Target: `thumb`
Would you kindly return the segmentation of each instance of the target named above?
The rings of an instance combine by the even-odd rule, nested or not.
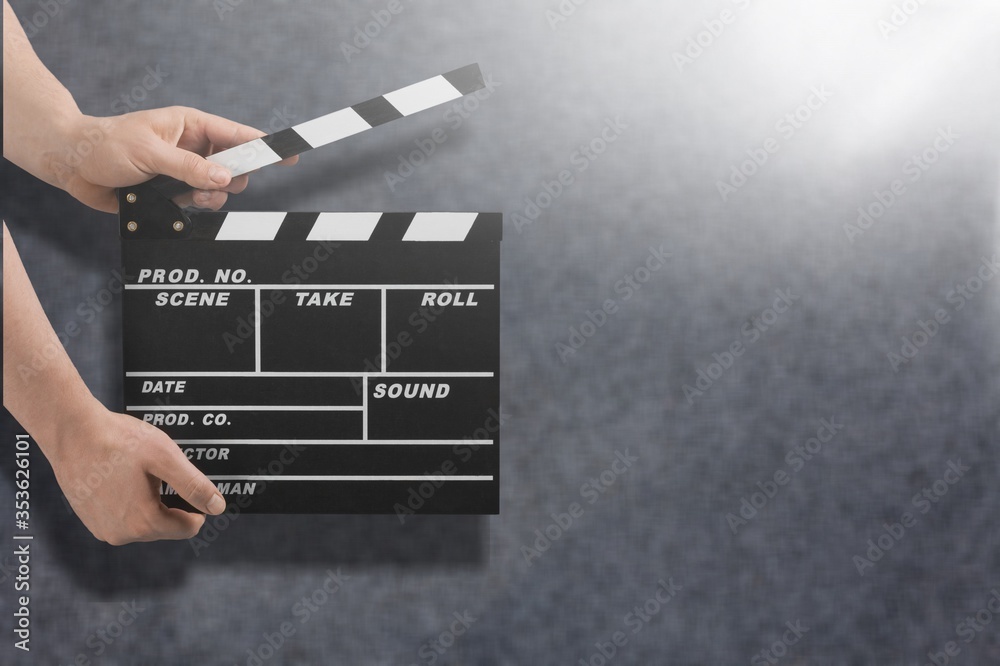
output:
[[[158,456],[149,466],[149,472],[175,489],[181,497],[198,510],[208,514],[217,515],[226,510],[226,502],[213,483],[188,460],[179,447],[170,442],[163,457]]]
[[[207,190],[219,189],[229,184],[231,176],[228,170],[224,167],[214,163],[195,153],[173,146],[165,142],[159,143],[149,161],[152,168],[157,172],[185,182],[193,188]]]

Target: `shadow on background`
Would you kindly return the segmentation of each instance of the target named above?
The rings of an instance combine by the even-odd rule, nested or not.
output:
[[[251,564],[308,567],[350,565],[354,568],[369,566],[423,567],[483,566],[486,562],[487,519],[479,516],[408,516],[404,525],[393,515],[237,515],[233,521],[211,517],[196,539],[189,541],[167,541],[114,547],[96,540],[71,511],[48,464],[40,463],[41,453],[33,441],[32,489],[32,516],[39,544],[48,550],[77,586],[104,598],[181,587],[189,570],[197,566]],[[15,434],[24,432],[4,409],[1,441],[12,441]],[[2,479],[14,479],[13,457],[1,456]]]

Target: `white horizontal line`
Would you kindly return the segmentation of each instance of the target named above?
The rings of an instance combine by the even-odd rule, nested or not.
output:
[[[298,439],[175,439],[175,443],[179,445],[269,445],[356,445],[391,446],[402,445],[411,446],[466,445],[489,446],[494,444],[494,440],[362,440],[356,439],[350,440]]]
[[[143,290],[252,290],[256,289],[267,290],[284,290],[315,291],[325,289],[350,290],[357,291],[377,291],[382,289],[395,290],[452,291],[463,290],[494,290],[497,286],[489,284],[456,284],[452,285],[432,284],[366,284],[362,285],[350,284],[299,284],[295,285],[283,284],[254,284],[250,283],[232,284],[212,284],[186,283],[184,284],[126,284],[124,289]]]
[[[339,475],[290,476],[286,475],[229,475],[217,476],[211,475],[206,478],[215,481],[491,481],[495,478],[491,475],[470,476],[450,475]]]
[[[297,378],[349,378],[358,377],[388,378],[422,377],[489,378],[494,377],[494,373],[490,372],[389,372],[385,373],[355,372],[263,372],[247,371],[243,372],[229,371],[216,372],[208,371],[167,371],[163,372],[141,371],[126,372],[127,377],[249,377],[280,378],[284,377]]]
[[[153,406],[127,406],[125,411],[178,411],[183,410],[200,411],[204,410],[223,411],[363,411],[363,406],[338,406],[316,405],[311,406],[293,405],[284,406],[278,405],[252,406],[248,405],[157,405]]]

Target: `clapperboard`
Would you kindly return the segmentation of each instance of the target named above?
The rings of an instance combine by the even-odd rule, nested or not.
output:
[[[190,188],[169,178],[157,177],[147,183],[118,191],[125,285],[123,308],[125,412],[163,429],[240,511],[260,513],[439,513],[492,514],[499,513],[499,250],[503,217],[498,213],[436,212],[193,212],[180,209],[170,198]],[[485,87],[478,65],[471,65],[210,156],[238,175],[458,98]],[[160,484],[165,505],[192,509],[170,486]]]

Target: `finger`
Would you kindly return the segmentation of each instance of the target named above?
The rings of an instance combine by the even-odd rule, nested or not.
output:
[[[170,508],[160,505],[158,512],[151,521],[151,534],[147,535],[147,540],[158,540],[163,539],[180,540],[192,538],[199,532],[205,521],[205,516],[188,512],[180,509]]]
[[[230,180],[228,185],[217,189],[222,192],[227,192],[230,194],[238,194],[247,188],[247,186],[250,182],[250,175],[244,174],[241,176],[234,176],[232,180]]]
[[[242,175],[232,179],[227,187],[217,190],[199,190],[189,191],[172,198],[173,202],[182,208],[194,206],[213,210],[217,210],[223,206],[227,200],[226,193],[237,194],[245,190],[248,184],[248,175]]]
[[[223,206],[227,199],[226,193],[218,190],[192,190],[176,196],[171,199],[177,206],[183,209],[193,207],[217,210]]]
[[[198,510],[208,514],[216,515],[223,512],[227,506],[225,500],[213,483],[190,462],[177,446],[170,442],[161,455],[153,457],[148,467],[148,471],[174,488],[181,497]]]
[[[193,201],[194,205],[203,208],[214,210],[218,210],[224,205],[227,200],[228,196],[224,191],[214,191],[198,190],[193,193]]]
[[[262,137],[265,133],[252,127],[240,124],[225,118],[194,109],[188,109],[188,115],[186,119],[188,124],[209,140],[211,144],[220,149],[227,149],[253,140]]]
[[[248,185],[249,179],[248,175],[244,174],[244,175],[234,177],[227,186],[221,189],[226,192],[233,194],[237,194],[243,192]]]
[[[118,203],[116,191],[110,188],[90,183],[81,179],[75,179],[67,185],[66,189],[73,197],[92,208],[100,211],[114,214],[118,213]]]
[[[208,190],[221,188],[229,185],[231,178],[229,171],[223,167],[209,161],[197,154],[171,145],[166,142],[160,142],[155,145],[149,159],[149,165],[155,171],[183,181],[194,188]]]

